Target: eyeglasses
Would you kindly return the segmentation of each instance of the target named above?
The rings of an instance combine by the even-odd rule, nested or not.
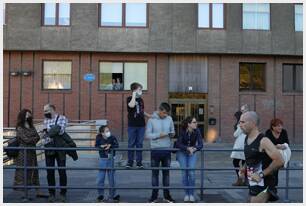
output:
[[[197,123],[198,122],[194,121],[190,123],[197,124]]]

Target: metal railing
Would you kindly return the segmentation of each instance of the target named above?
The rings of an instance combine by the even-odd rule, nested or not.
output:
[[[200,186],[190,187],[183,186],[177,187],[166,187],[162,186],[154,187],[156,186],[146,187],[122,187],[118,186],[112,187],[101,187],[67,186],[31,186],[27,184],[27,178],[24,178],[24,185],[16,186],[3,186],[4,189],[17,188],[23,188],[25,192],[25,197],[28,198],[28,189],[35,188],[41,188],[48,189],[52,188],[57,189],[103,189],[146,189],[200,189],[200,199],[203,200],[204,195],[204,190],[231,189],[247,189],[247,186],[229,187],[221,187],[217,186],[213,187],[208,187],[204,186],[204,171],[223,171],[239,169],[234,167],[228,168],[206,168],[204,165],[204,152],[219,152],[240,151],[244,150],[222,149],[209,149],[203,148],[200,152],[201,156],[200,161],[200,168],[188,168],[182,167],[178,168],[166,167],[147,167],[142,170],[152,170],[156,169],[161,170],[196,170],[200,171]],[[4,147],[4,149],[24,150],[24,166],[4,166],[3,169],[24,169],[24,177],[28,177],[27,176],[28,169],[36,169],[40,170],[51,169],[81,170],[102,170],[98,167],[61,167],[55,166],[51,167],[43,166],[39,166],[35,167],[27,165],[27,150],[53,150],[58,151],[63,150],[70,151],[68,150],[87,151],[97,151],[101,148],[91,147],[62,148],[59,147],[49,148],[41,147]],[[294,170],[302,170],[302,168],[290,167],[288,162],[288,168],[283,168],[280,170],[286,170],[286,179],[285,186],[277,187],[279,189],[285,189],[285,202],[289,202],[289,189],[303,189],[303,186],[289,186],[289,171]],[[151,151],[154,149],[138,148],[117,148],[112,150],[113,155],[115,151]],[[108,170],[138,170],[140,169],[132,168],[128,169],[124,167],[115,167],[114,158],[112,158],[113,163],[111,168],[102,168]],[[177,151],[180,149],[169,148],[165,149],[160,149],[158,150]],[[291,152],[302,152],[302,149],[292,149]]]

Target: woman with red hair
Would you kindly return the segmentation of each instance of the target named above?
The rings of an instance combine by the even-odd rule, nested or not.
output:
[[[287,147],[283,144],[287,143],[289,146],[289,142],[287,132],[284,128],[283,130],[283,121],[277,118],[273,119],[272,118],[270,125],[270,129],[267,130],[265,134],[265,136],[269,138],[274,145],[276,145],[277,149],[281,150],[285,150],[286,148]],[[278,170],[276,170],[273,175],[273,178],[268,179],[272,181],[271,184],[274,186],[273,190],[275,193],[276,194],[277,193],[277,189],[274,187],[278,185]],[[266,161],[270,162],[269,163],[269,165],[272,161],[269,157]],[[272,201],[274,200],[269,200]]]

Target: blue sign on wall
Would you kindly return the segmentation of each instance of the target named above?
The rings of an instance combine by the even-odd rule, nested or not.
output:
[[[95,75],[92,73],[86,73],[84,76],[84,80],[90,82],[94,81],[95,79]]]

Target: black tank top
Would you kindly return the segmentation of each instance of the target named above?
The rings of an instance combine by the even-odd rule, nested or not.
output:
[[[266,161],[268,157],[266,153],[264,151],[262,152],[259,151],[260,143],[260,142],[265,135],[261,133],[260,133],[253,142],[249,145],[247,143],[248,136],[246,136],[244,145],[244,149],[246,165],[249,167],[255,167],[259,165],[262,165],[262,169],[264,169],[269,166]]]

